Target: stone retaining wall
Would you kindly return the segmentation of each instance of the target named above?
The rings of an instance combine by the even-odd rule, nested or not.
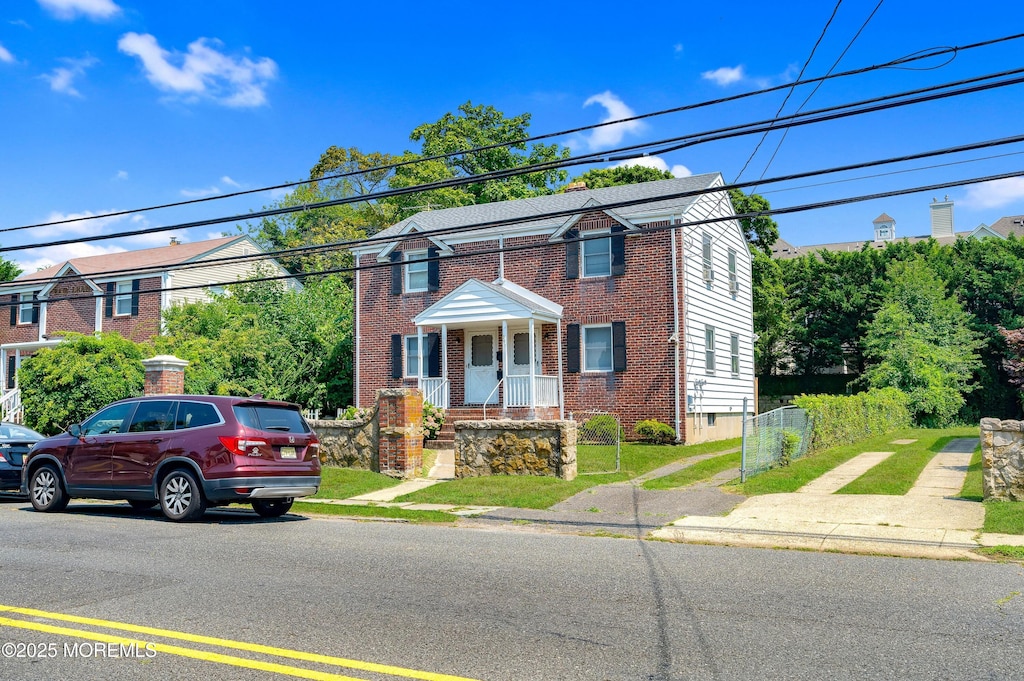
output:
[[[991,418],[985,418],[981,420],[981,437],[984,498],[1013,501],[1024,501],[1024,422]]]
[[[575,479],[577,472],[576,447],[577,430],[575,421],[542,421],[491,420],[487,421],[459,421],[455,423],[455,466],[457,478],[504,474],[511,475],[539,475],[554,476],[567,480]]]
[[[379,436],[375,408],[364,420],[314,420],[309,422],[319,438],[321,451],[327,458],[325,464],[329,466],[348,467],[369,470],[378,470],[375,466]]]

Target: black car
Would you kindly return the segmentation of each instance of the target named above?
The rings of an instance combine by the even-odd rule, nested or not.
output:
[[[43,440],[44,436],[37,432],[18,424],[7,422],[0,422],[0,491],[18,491],[21,484],[21,469],[24,456],[35,443]]]

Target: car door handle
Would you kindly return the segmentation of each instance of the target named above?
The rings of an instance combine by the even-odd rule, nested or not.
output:
[[[154,438],[149,440],[149,443],[154,444],[155,444],[159,443],[163,441],[163,438]]]

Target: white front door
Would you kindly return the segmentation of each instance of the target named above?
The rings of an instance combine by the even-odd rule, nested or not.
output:
[[[498,402],[498,391],[494,389],[498,385],[497,352],[497,336],[494,332],[480,333],[469,332],[466,350],[465,373],[465,403],[472,404],[493,404]]]

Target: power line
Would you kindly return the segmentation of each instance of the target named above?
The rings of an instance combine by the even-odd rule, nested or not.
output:
[[[989,80],[1009,75],[1024,73],[1024,68],[1011,70],[893,94],[783,117],[769,121],[723,128],[709,132],[619,148],[628,152],[654,145],[688,140],[653,152],[658,154],[716,140],[756,133],[773,127],[779,129],[821,122],[997,88],[1024,82],[1024,76],[992,83],[971,85],[958,90],[940,91],[946,88]],[[27,245],[0,247],[0,253],[112,239],[235,222],[357,202],[373,198],[383,198],[538,172],[538,169],[560,168],[587,163],[592,156],[600,156],[610,161],[621,160],[649,155],[651,152],[620,156],[607,156],[607,151],[581,158],[559,160],[461,178],[452,178],[437,182],[296,206],[282,207],[238,215],[206,219],[173,225],[130,230],[106,235],[95,235]],[[920,95],[897,101],[892,101],[909,95]],[[761,128],[748,128],[756,124]]]
[[[388,171],[408,165],[486,151],[497,148],[518,145],[587,131],[606,126],[619,124],[731,102],[805,84],[818,83],[828,79],[848,77],[886,68],[907,68],[902,65],[943,55],[952,55],[954,59],[958,53],[1024,38],[1024,33],[1019,33],[960,46],[934,48],[907,55],[887,62],[829,75],[781,85],[638,115],[631,117],[534,136],[508,142],[500,143],[378,166],[370,168],[325,176],[321,178],[282,183],[258,188],[126,210],[108,212],[96,215],[30,224],[0,229],[0,233],[95,220],[220,200],[280,189],[284,189],[325,180],[342,179],[372,172]]]

